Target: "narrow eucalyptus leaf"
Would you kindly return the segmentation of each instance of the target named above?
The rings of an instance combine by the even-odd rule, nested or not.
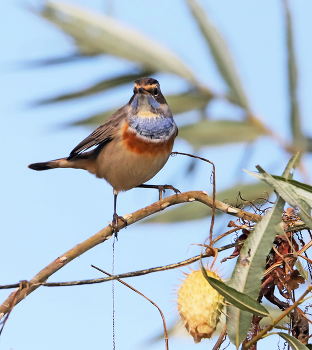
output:
[[[277,334],[285,340],[286,340],[289,345],[291,346],[292,350],[307,350],[308,348],[297,339],[293,337],[286,333],[280,332],[275,333],[273,334]]]
[[[150,76],[155,72],[151,70],[143,71],[135,74],[129,74],[101,80],[94,84],[88,87],[75,92],[70,93],[57,96],[52,98],[40,100],[34,103],[37,105],[42,105],[55,103],[84,97],[109,90],[113,88],[121,86],[129,83],[133,83],[135,80],[145,76]]]
[[[20,64],[21,68],[28,69],[38,68],[45,67],[53,66],[70,63],[82,61],[93,57],[93,56],[82,55],[81,53],[76,53],[68,55],[44,59],[41,59],[29,61],[21,62]]]
[[[204,119],[197,123],[184,126],[179,128],[179,137],[182,137],[192,145],[196,147],[200,147],[204,146],[222,144],[234,143],[249,142],[255,141],[259,137],[265,135],[265,133],[263,129],[254,125],[247,121],[219,120],[208,120]]]
[[[245,294],[254,299],[257,299],[261,288],[261,281],[265,271],[266,259],[276,235],[280,230],[279,224],[280,224],[285,202],[279,195],[274,206],[274,207],[266,213],[262,219],[254,228],[250,233],[242,248],[232,275],[229,286]],[[252,316],[241,312],[232,306],[228,306],[226,311],[227,315],[227,332],[232,343],[238,348],[245,338],[250,328]]]
[[[295,264],[295,265],[299,272],[302,277],[304,277],[307,282],[309,282],[308,277],[308,273],[303,267],[299,259],[298,258]]]
[[[233,304],[233,305],[241,310],[260,316],[265,317],[269,316],[269,312],[260,304],[254,299],[243,293],[239,292],[233,288],[230,287],[223,282],[216,279],[208,276],[202,264],[201,269],[205,278],[210,284],[213,288],[217,290],[219,294],[220,294],[229,302]]]
[[[212,98],[212,95],[208,93],[207,94],[203,94],[192,92],[187,92],[185,93],[165,96],[167,102],[174,116],[178,114],[190,111],[196,109],[201,110],[205,109]]]
[[[297,188],[290,183],[294,183],[294,180],[277,180],[272,176],[264,171],[260,166],[256,166],[260,174],[249,172],[247,170],[247,173],[260,180],[265,182],[274,187],[275,191],[289,204],[293,207],[300,209],[300,217],[309,228],[312,229],[312,223],[311,212],[307,210],[305,203],[308,203],[311,207],[311,193]]]
[[[85,54],[109,54],[121,58],[136,62],[149,69],[168,72],[178,75],[187,80],[196,86],[201,86],[189,68],[176,55],[166,48],[137,31],[108,16],[90,11],[73,4],[57,1],[49,1],[44,3],[43,9],[39,14],[57,26],[64,32],[72,37],[80,51]]]
[[[207,15],[197,1],[193,0],[186,0],[198,25],[209,47],[217,67],[220,73],[230,90],[231,99],[242,107],[248,110],[249,106],[247,98],[238,75],[231,55],[224,39],[218,30],[212,23]]]
[[[297,65],[296,60],[294,47],[294,43],[291,13],[288,4],[288,0],[283,0],[285,16],[286,28],[287,47],[288,65],[288,76],[289,96],[289,100],[290,120],[292,132],[293,140],[293,146],[298,149],[305,151],[307,145],[307,141],[305,137],[302,132],[301,120],[300,111],[297,93],[298,81]]]
[[[292,173],[291,172],[292,169],[295,170],[300,161],[301,157],[301,152],[297,152],[290,160],[287,165],[284,172],[283,171],[282,177],[286,179],[292,179],[293,177]]]

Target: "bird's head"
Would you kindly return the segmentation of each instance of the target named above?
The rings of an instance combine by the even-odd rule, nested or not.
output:
[[[143,117],[153,117],[159,114],[160,111],[165,112],[163,111],[170,110],[164,97],[161,92],[159,82],[153,78],[145,77],[139,79],[135,81],[134,86],[133,95],[129,103],[134,110],[135,110],[137,115]]]

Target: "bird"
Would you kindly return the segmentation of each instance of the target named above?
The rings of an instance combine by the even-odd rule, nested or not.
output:
[[[171,189],[177,194],[179,190],[170,185],[150,185],[145,183],[154,177],[165,165],[172,151],[175,139],[178,134],[178,129],[166,100],[161,91],[159,82],[155,78],[144,77],[134,81],[133,95],[127,104],[112,114],[110,118],[76,146],[70,153],[68,157],[61,158],[50,161],[30,164],[29,168],[38,171],[48,170],[58,168],[70,168],[86,170],[98,178],[106,180],[113,187],[114,201],[114,213],[111,225],[116,238],[118,231],[118,220],[120,219],[127,224],[127,220],[117,214],[117,197],[120,192],[127,191],[136,187],[149,188],[158,188],[160,195],[166,189]]]

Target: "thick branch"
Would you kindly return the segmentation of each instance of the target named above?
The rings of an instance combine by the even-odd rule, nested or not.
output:
[[[77,245],[59,257],[42,270],[29,281],[30,286],[21,290],[16,299],[16,304],[18,303],[37,288],[49,278],[53,274],[71,261],[95,246],[109,239],[112,235],[112,230],[110,224],[97,233],[83,242]],[[213,200],[205,191],[190,191],[167,197],[135,212],[124,216],[127,221],[128,225],[130,225],[160,211],[161,211],[170,206],[187,202],[198,201],[212,208],[213,204]],[[223,212],[249,221],[258,222],[261,220],[261,216],[254,214],[235,208],[233,208],[228,205],[218,201],[215,201],[216,209]],[[6,314],[10,309],[15,298],[16,294],[19,289],[17,289],[11,293],[4,303],[0,307],[0,316]],[[119,230],[125,227],[125,223],[121,220],[119,220],[118,225]]]

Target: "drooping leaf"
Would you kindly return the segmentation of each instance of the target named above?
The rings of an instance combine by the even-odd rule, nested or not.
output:
[[[241,293],[227,285],[223,282],[207,275],[206,271],[201,261],[201,269],[204,276],[211,286],[218,291],[218,293],[222,295],[225,299],[236,307],[247,312],[260,316],[265,317],[269,316],[269,312],[259,303],[254,299],[245,294]]]
[[[309,281],[308,277],[309,279],[308,273],[303,267],[299,259],[298,258],[295,264],[295,265],[297,269],[300,273],[301,277],[302,276],[308,283]]]
[[[75,5],[67,3],[55,1],[49,1],[44,4],[43,10],[39,14],[57,26],[63,31],[73,38],[81,52],[91,54],[108,54],[135,62],[139,63],[148,69],[159,71],[163,71],[175,74],[187,80],[196,86],[200,85],[189,68],[172,52],[135,30],[117,21],[110,17],[87,10]]]
[[[42,59],[27,61],[21,62],[18,66],[24,69],[28,69],[45,67],[50,66],[76,62],[78,61],[82,61],[93,57],[92,55],[88,56],[87,55],[83,55],[80,53],[75,53],[73,54],[69,54],[69,55],[50,58],[46,59]]]
[[[272,176],[277,182],[281,182],[289,184],[290,186],[300,197],[311,205],[312,205],[312,186],[300,182],[292,179],[287,180],[283,177],[272,175]]]
[[[282,177],[288,180],[293,178],[293,173],[290,172],[293,170],[295,170],[300,161],[301,157],[301,152],[297,152],[290,160],[287,165],[282,175]]]
[[[276,334],[278,335],[288,342],[288,343],[292,349],[293,350],[307,350],[308,348],[297,339],[293,337],[286,333],[280,332],[276,332],[278,333],[269,333],[272,334]]]
[[[272,246],[275,236],[280,233],[280,229],[279,225],[282,215],[285,202],[279,195],[273,208],[267,212],[260,222],[256,225],[254,229],[249,235],[242,248],[230,281],[229,286],[249,296],[254,299],[257,299],[260,291],[262,278],[265,271],[266,258]],[[252,314],[240,310],[233,306],[228,306],[226,312],[228,316],[226,321],[227,331],[230,341],[238,348],[245,338],[250,328],[252,318]]]
[[[297,149],[305,151],[307,146],[307,141],[302,131],[300,111],[297,93],[298,80],[297,67],[294,46],[293,37],[292,20],[290,10],[288,4],[288,0],[283,0],[285,16],[286,28],[287,47],[288,65],[288,76],[289,98],[289,102],[290,120],[293,139],[293,146]]]
[[[209,217],[212,213],[211,209],[199,202],[194,202],[192,203],[182,204],[173,208],[160,213],[140,222],[141,223],[169,223],[196,220]],[[270,186],[259,183],[250,183],[248,184],[237,184],[227,190],[216,193],[216,199],[226,203],[235,207],[237,204],[241,204],[243,202],[238,198],[239,190],[243,199],[247,201],[251,201],[261,197],[266,198],[272,193],[272,189]],[[220,212],[216,210],[216,215],[220,214]],[[257,203],[261,202],[260,198],[258,202]]]
[[[195,109],[200,110],[205,109],[207,105],[210,101],[213,96],[208,94],[203,94],[192,92],[186,92],[184,93],[178,94],[165,96],[167,102],[172,112],[173,116],[177,116],[178,114],[190,111]]]
[[[68,123],[64,124],[65,127],[80,126],[89,126],[93,128],[94,126],[98,126],[102,124],[107,120],[108,120],[110,116],[118,110],[118,108],[117,108],[102,112],[104,113],[99,113],[87,118]]]
[[[310,137],[305,138],[307,139],[307,147],[306,151],[310,153],[312,152],[312,138]]]
[[[180,113],[186,112],[195,109],[201,109],[205,107],[209,103],[210,99],[210,95],[204,95],[193,93],[183,93],[176,95],[170,95],[166,96],[166,99],[174,116]],[[99,113],[94,115],[77,121],[72,123],[67,124],[67,126],[95,126],[103,124],[118,108]]]
[[[247,98],[238,75],[231,55],[224,39],[218,30],[211,22],[208,16],[200,5],[194,0],[186,0],[198,25],[202,33],[205,38],[218,69],[220,73],[230,89],[230,95],[233,101],[248,110],[249,106]]]
[[[300,217],[308,227],[312,229],[312,222],[311,213],[307,209],[307,203],[311,206],[311,193],[307,191],[302,192],[303,190],[293,186],[294,180],[289,180],[285,181],[280,179],[276,180],[274,177],[267,173],[259,166],[256,166],[260,174],[245,171],[254,177],[271,185],[285,201],[293,207],[300,209]]]
[[[40,100],[34,103],[36,105],[42,105],[54,103],[64,101],[75,99],[88,96],[114,88],[125,84],[132,83],[137,79],[141,77],[153,75],[154,71],[148,70],[146,71],[142,71],[136,74],[132,74],[122,75],[108,79],[101,80],[94,84],[88,87],[72,93],[64,94],[52,98]],[[132,92],[131,88],[129,91]]]
[[[244,142],[251,142],[256,140],[260,136],[265,134],[264,130],[247,121],[219,120],[202,120],[197,123],[184,126],[179,128],[179,137],[183,138],[196,147],[211,145]]]

